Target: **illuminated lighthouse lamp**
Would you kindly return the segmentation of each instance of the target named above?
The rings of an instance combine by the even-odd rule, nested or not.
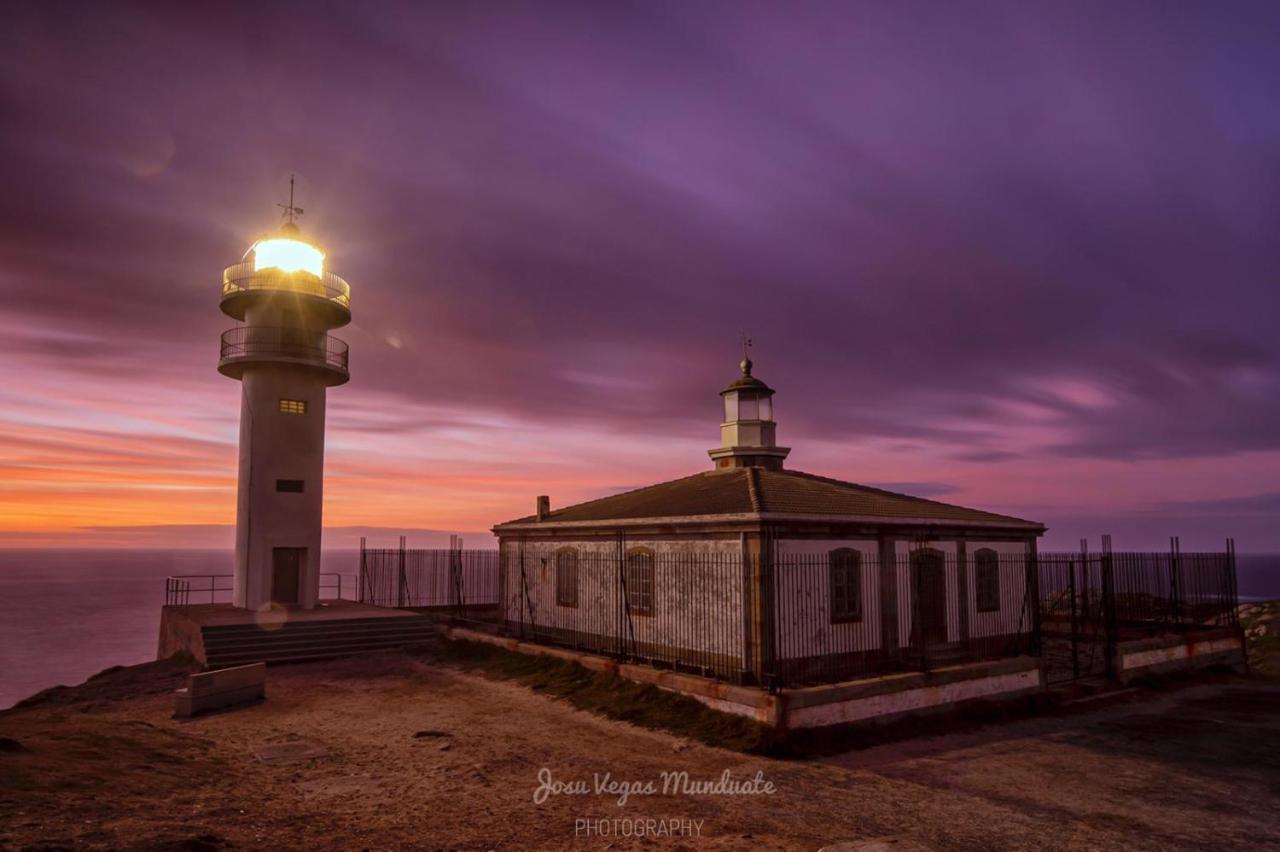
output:
[[[305,272],[320,278],[323,272],[324,253],[319,249],[303,241],[286,237],[273,237],[257,242],[251,249],[253,256],[253,269],[255,273],[268,269],[276,269],[286,273]]]

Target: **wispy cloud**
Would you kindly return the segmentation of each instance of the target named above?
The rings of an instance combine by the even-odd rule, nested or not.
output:
[[[739,329],[756,337],[758,373],[777,388],[781,436],[798,467],[861,481],[895,482],[1026,517],[1080,504],[1120,514],[1205,491],[1231,496],[1267,493],[1280,470],[1280,337],[1275,193],[1258,176],[1273,172],[1280,66],[1271,40],[1280,12],[1267,6],[1108,9],[1104,38],[1090,6],[745,8],[740,4],[503,9],[385,3],[375,13],[281,3],[265,9],[89,6],[70,16],[32,4],[8,11],[0,36],[0,155],[8,165],[0,227],[0,531],[70,531],[84,525],[229,524],[233,511],[237,388],[214,372],[219,274],[267,227],[289,172],[299,173],[308,229],[353,284],[352,383],[331,393],[326,518],[338,525],[478,529],[528,512],[532,494],[551,493],[557,505],[703,468],[719,419],[717,392],[733,375]]]

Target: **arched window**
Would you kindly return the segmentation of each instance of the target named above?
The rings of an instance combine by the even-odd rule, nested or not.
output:
[[[1000,610],[1000,578],[998,553],[991,548],[981,548],[974,553],[974,583],[977,612],[990,612]]]
[[[627,551],[624,571],[625,597],[630,613],[634,615],[652,615],[654,606],[654,552],[647,548],[634,548]]]
[[[578,561],[576,549],[566,547],[556,551],[555,558],[556,580],[556,601],[559,606],[572,607],[577,607],[578,567]]]
[[[833,623],[862,621],[861,552],[850,548],[840,548],[828,552],[829,564],[831,619]]]

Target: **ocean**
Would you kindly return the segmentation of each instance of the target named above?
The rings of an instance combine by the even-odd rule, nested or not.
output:
[[[231,574],[233,553],[222,550],[115,550],[0,550],[0,709],[44,689],[58,684],[73,685],[106,668],[150,661],[156,657],[160,611],[164,601],[165,577],[177,574]],[[343,574],[344,596],[353,598],[360,553],[355,550],[324,551],[321,570]],[[193,593],[192,602],[205,600]]]
[[[76,684],[107,667],[145,662],[156,657],[160,609],[164,601],[164,577],[176,574],[229,574],[233,555],[220,550],[0,550],[0,708],[6,708],[19,700],[51,686]],[[1237,556],[1240,600],[1280,599],[1280,554]],[[358,550],[334,550],[324,552],[322,571],[343,574],[344,596],[353,597],[359,561]]]

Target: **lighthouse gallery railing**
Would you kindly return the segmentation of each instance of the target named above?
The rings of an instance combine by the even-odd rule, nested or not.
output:
[[[221,359],[229,360],[259,356],[292,358],[345,371],[349,370],[349,348],[346,342],[323,333],[297,328],[252,326],[246,325],[229,329],[221,335]]]

